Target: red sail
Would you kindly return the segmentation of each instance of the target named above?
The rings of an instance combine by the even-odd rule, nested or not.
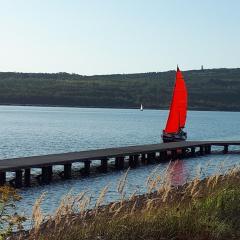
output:
[[[178,67],[177,69],[175,85],[174,87],[170,111],[167,122],[166,127],[164,131],[167,133],[176,133],[181,129],[179,128],[184,128],[186,120],[187,110],[187,91],[184,79],[182,74]]]

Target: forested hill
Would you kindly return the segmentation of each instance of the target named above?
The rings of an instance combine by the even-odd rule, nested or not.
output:
[[[141,103],[147,108],[154,108],[163,109],[169,107],[173,89],[175,76],[175,71],[169,71],[167,72],[157,72],[130,74],[98,75],[92,76],[84,76],[75,74],[61,73],[52,74],[44,73],[28,73],[0,72],[0,104],[33,105],[48,105],[71,106],[96,107],[133,108],[138,108]],[[240,111],[240,68],[235,69],[214,69],[183,71],[189,93],[189,108],[199,110],[229,110]]]

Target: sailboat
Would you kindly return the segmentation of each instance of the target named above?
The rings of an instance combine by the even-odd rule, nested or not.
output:
[[[141,111],[143,111],[143,105],[141,103],[140,110]]]
[[[165,129],[163,131],[162,136],[163,142],[168,142],[183,141],[187,139],[187,133],[183,131],[184,126],[185,127],[187,112],[187,90],[185,82],[182,74],[179,68],[177,67],[176,77],[175,84],[173,92],[172,100],[169,113],[168,118]]]

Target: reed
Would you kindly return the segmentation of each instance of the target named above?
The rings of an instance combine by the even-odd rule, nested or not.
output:
[[[165,171],[159,172],[157,168],[151,173],[146,181],[147,189],[147,193],[143,195],[137,195],[136,191],[126,199],[125,189],[127,182],[128,169],[120,179],[117,189],[121,199],[117,202],[103,205],[105,197],[108,191],[109,185],[103,188],[96,201],[93,209],[90,208],[91,198],[85,192],[75,196],[68,194],[62,201],[59,207],[53,215],[48,217],[44,217],[40,209],[40,204],[45,196],[42,196],[38,199],[34,207],[33,220],[34,224],[32,230],[23,236],[18,236],[18,240],[27,239],[33,239],[70,240],[84,239],[88,240],[96,239],[101,240],[124,239],[128,240],[143,239],[176,239],[180,240],[205,239],[214,239],[218,240],[227,239],[240,239],[240,191],[239,187],[240,181],[240,168],[237,166],[222,175],[222,166],[216,175],[201,179],[204,170],[198,166],[196,170],[197,174],[195,179],[180,186],[174,186],[172,180],[172,169],[174,162],[169,164]]]
[[[15,230],[21,231],[23,228],[23,223],[26,219],[24,215],[22,213],[21,215],[16,212],[16,204],[21,198],[16,189],[12,188],[8,186],[1,186],[0,189],[0,240],[5,239],[6,239],[7,236],[11,234],[13,230],[17,231]]]

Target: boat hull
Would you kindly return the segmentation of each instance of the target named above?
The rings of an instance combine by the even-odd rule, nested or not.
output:
[[[187,133],[183,131],[182,131],[178,133],[167,133],[163,132],[162,137],[161,135],[163,142],[174,142],[185,141],[187,138]]]

